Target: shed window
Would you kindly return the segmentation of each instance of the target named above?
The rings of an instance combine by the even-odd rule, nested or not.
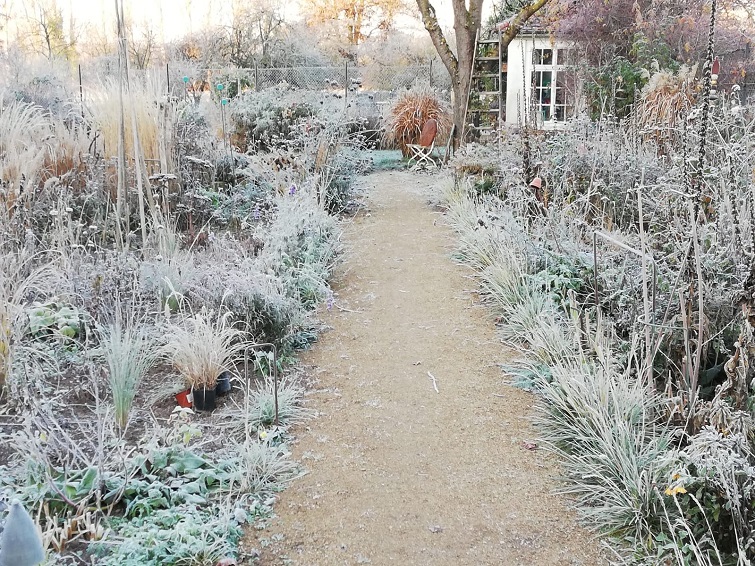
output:
[[[573,51],[561,48],[549,48],[547,49],[534,49],[533,54],[534,71],[532,84],[534,105],[539,117],[543,122],[552,121],[564,121],[573,116],[574,108],[574,74],[570,67],[573,57]]]

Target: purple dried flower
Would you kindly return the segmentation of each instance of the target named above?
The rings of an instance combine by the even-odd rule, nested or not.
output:
[[[328,311],[332,310],[333,307],[335,302],[334,297],[332,293],[329,293],[327,298],[326,305]]]
[[[260,210],[259,205],[256,205],[254,210],[253,213],[253,217],[255,220],[259,220],[261,215],[261,211]]]
[[[297,188],[295,184],[292,184],[289,190],[289,194],[292,196],[295,195]]]

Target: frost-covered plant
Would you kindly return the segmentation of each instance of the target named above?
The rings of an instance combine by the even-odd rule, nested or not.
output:
[[[97,328],[100,339],[99,353],[106,361],[108,368],[108,378],[113,398],[115,421],[121,432],[127,428],[130,413],[139,385],[158,358],[159,346],[153,336],[149,334],[149,324],[144,317],[140,317],[134,308],[122,307],[120,301],[116,301],[115,318],[111,323]]]
[[[206,176],[198,173],[204,169],[210,178],[213,171],[211,165],[215,160],[218,150],[214,145],[215,139],[213,130],[214,122],[205,108],[199,105],[191,104],[180,104],[177,109],[173,127],[173,137],[175,141],[175,149],[177,157],[177,165],[183,179],[187,180],[200,180]]]
[[[271,270],[263,269],[253,257],[248,257],[238,243],[225,238],[200,257],[190,295],[193,304],[201,305],[211,310],[226,308],[230,310],[255,342],[271,342],[282,348],[288,345],[296,333],[307,324],[302,305],[294,298],[289,295],[283,280]]]
[[[243,331],[231,323],[232,312],[217,313],[203,309],[199,312],[167,323],[167,340],[162,349],[163,354],[169,359],[189,387],[213,389],[219,375],[224,371],[234,371],[233,363],[247,345]]]
[[[165,88],[162,74],[146,74],[141,77],[131,74],[127,93],[123,98],[123,108],[119,105],[118,82],[115,77],[108,77],[101,80],[100,84],[90,89],[86,107],[99,134],[107,156],[116,155],[118,146],[121,111],[125,112],[125,151],[128,156],[134,156],[134,124],[138,132],[140,148],[144,159],[173,159],[166,151],[163,142],[171,127],[172,118],[176,111],[176,105],[163,103]]]
[[[254,179],[249,179],[240,184],[236,184],[232,190],[218,190],[199,187],[186,196],[193,201],[193,222],[221,226],[248,228],[258,223],[271,207],[272,193],[272,188],[265,180],[258,176]],[[237,175],[246,177],[249,170],[236,170]]]
[[[215,240],[206,254],[199,255],[189,296],[192,303],[214,309],[224,306],[231,309],[256,342],[272,342],[284,350],[309,342],[312,324],[306,313],[328,295],[328,280],[340,247],[336,221],[317,204],[315,197],[293,185],[288,194],[277,197],[271,204],[272,220],[266,225],[259,223],[255,232],[255,248],[250,252],[237,242],[227,238]]]
[[[52,135],[52,126],[43,109],[32,104],[12,100],[8,101],[3,100],[0,106],[0,175],[4,182],[3,190],[0,194],[0,203],[9,209],[13,206],[25,186],[36,186],[41,177],[46,157],[51,147],[42,142]]]
[[[176,312],[181,304],[183,298],[194,281],[196,276],[193,251],[182,249],[182,240],[176,226],[166,223],[157,227],[155,246],[157,253],[149,260],[141,264],[141,271],[142,285],[145,290],[156,293],[161,306],[171,312]]]
[[[235,128],[236,143],[244,150],[247,146],[262,150],[268,150],[277,146],[290,146],[294,141],[292,137],[299,123],[315,116],[320,110],[319,106],[303,100],[301,91],[293,95],[284,86],[259,92],[248,91],[234,98],[229,106],[231,111],[231,119]]]
[[[290,459],[290,454],[285,445],[264,441],[260,442],[252,438],[248,438],[245,442],[236,446],[236,451],[239,456],[239,486],[242,492],[264,494],[295,479],[300,473],[298,465]]]
[[[666,492],[675,496],[685,520],[690,525],[695,545],[703,554],[720,552],[727,555],[735,555],[741,551],[748,560],[755,559],[755,536],[753,532],[755,525],[755,457],[749,440],[741,434],[724,435],[711,427],[707,427],[691,438],[687,446],[680,451],[678,466],[669,480]]]
[[[363,141],[359,134],[349,135],[344,132],[344,125],[325,127],[319,139],[318,148],[327,148],[324,152],[318,153],[318,163],[314,164],[319,175],[317,183],[318,200],[329,213],[336,214],[343,212],[349,206],[353,191],[353,185],[358,174],[366,172],[368,168],[369,159],[362,147]]]
[[[304,388],[295,378],[288,376],[280,378],[277,386],[278,412],[279,425],[292,425],[302,422],[308,417],[309,413],[301,404],[304,393]],[[275,421],[275,411],[274,382],[273,377],[267,376],[256,388],[250,392],[251,398],[251,404],[248,417],[250,425],[256,428],[272,426]]]
[[[56,271],[52,263],[46,263],[36,266],[34,257],[28,257],[22,253],[18,254],[0,249],[0,393],[9,377],[13,363],[14,352],[18,347],[26,321],[21,320],[23,306],[29,292],[39,288],[46,287],[55,277]]]
[[[236,553],[241,531],[240,525],[255,515],[267,514],[270,510],[257,502],[275,487],[273,483],[292,463],[280,463],[281,447],[271,448],[277,454],[255,460],[260,465],[253,471],[250,462],[237,455],[224,459],[215,459],[183,446],[158,447],[152,442],[140,450],[121,453],[111,459],[97,463],[71,462],[67,468],[47,466],[35,460],[27,461],[27,465],[12,470],[4,469],[0,481],[0,498],[15,492],[28,506],[40,509],[43,532],[53,550],[60,551],[73,539],[86,540],[99,563],[145,565],[181,564],[212,559],[212,564],[221,556],[231,556]],[[90,513],[90,509],[118,511],[93,520]],[[258,475],[247,479],[248,471],[252,471]],[[151,544],[144,545],[144,537],[149,537]]]
[[[293,195],[278,199],[276,216],[271,224],[264,247],[257,258],[258,264],[263,271],[271,271],[281,277],[289,295],[296,299],[307,308],[311,308],[327,295],[327,280],[334,265],[335,259],[340,247],[336,221],[318,206],[311,195]]]
[[[241,526],[232,513],[219,513],[215,506],[202,508],[195,505],[176,505],[169,509],[159,509],[147,515],[127,520],[112,519],[109,523],[114,540],[93,545],[97,554],[101,555],[97,563],[109,566],[164,566],[191,564],[215,564],[222,558],[235,555],[238,543],[243,533]],[[145,544],[145,536],[149,536],[149,544]]]
[[[72,339],[83,334],[85,318],[83,314],[74,306],[54,298],[43,303],[38,301],[33,302],[26,310],[28,317],[28,330],[31,335],[38,338],[57,334],[65,338]]]
[[[566,362],[550,365],[550,380],[541,382],[541,391],[544,397],[543,416],[537,420],[545,438],[561,455],[570,484],[563,490],[576,496],[581,506],[580,511],[596,529],[619,537],[630,536],[635,544],[641,545],[657,528],[662,512],[656,487],[667,478],[672,464],[665,456],[672,444],[670,430],[655,422],[660,400],[648,394],[642,385],[610,370],[606,371],[599,365],[577,360],[570,364]]]

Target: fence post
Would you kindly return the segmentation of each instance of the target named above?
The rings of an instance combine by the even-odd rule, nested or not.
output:
[[[345,61],[345,75],[344,98],[344,112],[346,112],[348,107],[348,101],[349,79],[349,71],[348,58]]]
[[[432,72],[433,64],[433,58],[429,59],[429,85],[432,89],[433,85],[433,70]]]
[[[81,114],[83,120],[84,118],[84,105],[83,94],[82,75],[82,71],[81,64],[79,64],[78,67],[79,88],[81,108]]]
[[[748,81],[749,78],[746,70],[744,74],[742,86],[742,92],[740,98],[740,103],[744,105],[747,104],[749,96]]]
[[[255,91],[259,93],[259,82],[258,65],[256,59],[254,62],[254,73]]]
[[[166,63],[166,70],[167,90],[167,96],[170,97],[170,82],[169,65],[170,64]]]
[[[745,70],[742,82],[742,91],[740,94],[740,104],[744,106],[748,101],[748,75]],[[749,60],[750,54],[750,44],[748,40],[745,45],[745,49],[746,59],[744,60]]]

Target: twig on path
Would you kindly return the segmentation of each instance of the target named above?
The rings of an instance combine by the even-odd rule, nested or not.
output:
[[[343,312],[356,313],[360,313],[364,311],[360,310],[354,310],[346,308],[336,304],[335,306],[339,309],[339,311]]]
[[[427,373],[430,378],[432,382],[433,387],[436,393],[440,393],[439,392],[437,385],[436,379],[433,375],[433,374],[428,371]]]

